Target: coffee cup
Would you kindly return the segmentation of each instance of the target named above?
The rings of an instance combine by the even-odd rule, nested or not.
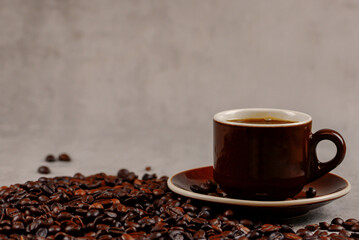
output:
[[[295,111],[278,109],[253,108],[249,109],[240,109],[224,111],[214,115],[214,162],[213,173],[214,179],[225,193],[231,196],[245,199],[266,200],[280,200],[292,197],[299,193],[306,184],[319,178],[338,166],[344,159],[346,147],[343,137],[336,131],[329,129],[322,129],[315,133],[311,133],[312,123],[312,117],[307,114]],[[322,162],[318,159],[316,151],[318,143],[323,140],[333,141],[337,149],[335,156],[330,161]]]

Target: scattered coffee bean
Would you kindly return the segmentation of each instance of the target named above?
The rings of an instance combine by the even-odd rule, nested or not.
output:
[[[217,186],[219,185],[210,180],[208,180],[204,183],[196,184],[190,186],[190,188],[193,192],[205,194],[213,196],[217,196],[224,197],[227,195]]]
[[[65,153],[63,153],[59,155],[58,160],[60,161],[64,161],[68,162],[72,160],[71,159],[69,155]]]
[[[49,162],[53,162],[56,161],[56,157],[55,159],[54,155],[49,154],[51,155],[47,155],[45,159],[45,161]]]
[[[151,171],[153,169],[149,166],[148,165],[145,169],[145,171]]]
[[[38,172],[42,174],[49,174],[50,173],[50,169],[46,166],[41,166],[38,168]]]
[[[309,188],[306,192],[306,197],[308,198],[312,198],[316,196],[316,190],[314,188],[310,187]]]

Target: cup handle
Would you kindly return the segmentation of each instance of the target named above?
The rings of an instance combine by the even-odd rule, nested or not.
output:
[[[342,136],[337,132],[333,130],[329,129],[322,129],[313,134],[312,135],[309,142],[309,146],[308,150],[309,156],[309,162],[307,171],[308,181],[310,182],[315,180],[319,178],[332,170],[336,167],[343,161],[346,151],[346,145],[344,140]],[[333,142],[336,146],[337,150],[336,154],[334,158],[327,162],[320,162],[317,155],[316,150],[318,143],[323,140],[329,140]]]

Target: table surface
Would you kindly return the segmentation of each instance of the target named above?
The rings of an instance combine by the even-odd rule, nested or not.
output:
[[[42,131],[38,130],[20,134],[15,134],[3,132],[0,141],[1,150],[0,157],[2,164],[0,171],[0,181],[2,185],[6,185],[24,182],[28,180],[35,180],[41,176],[36,169],[41,165],[48,165],[52,171],[48,176],[70,175],[80,172],[87,174],[102,172],[109,174],[115,174],[121,168],[127,168],[135,172],[140,176],[146,172],[144,167],[149,166],[153,169],[150,171],[160,176],[165,175],[169,176],[183,170],[212,164],[212,144],[211,134],[188,129],[176,129],[163,127],[142,129],[141,131],[133,131],[131,127],[126,130],[115,132],[105,132],[101,134],[92,132],[88,129],[84,130],[68,129]],[[352,184],[352,189],[349,194],[325,206],[298,217],[287,220],[297,228],[308,224],[329,221],[335,217],[350,218],[359,218],[358,191],[359,179],[354,168],[350,167],[355,159],[347,159],[333,172],[348,179]],[[72,157],[73,161],[48,163],[43,160],[48,153],[56,155],[65,151]]]

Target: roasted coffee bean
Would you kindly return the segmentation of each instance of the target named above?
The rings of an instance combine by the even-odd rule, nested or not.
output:
[[[359,220],[354,218],[349,218],[351,219],[347,219],[346,222],[350,222],[359,223]]]
[[[336,224],[332,224],[328,227],[328,231],[333,231],[338,232],[345,229],[344,228],[344,227],[340,225]]]
[[[71,159],[69,155],[65,153],[63,153],[59,155],[58,160],[60,161],[64,161],[68,162],[72,160]]]
[[[193,236],[196,240],[197,239],[205,239],[206,234],[204,230],[201,229],[197,231],[193,234]]]
[[[284,239],[284,235],[282,233],[278,232],[273,232],[273,233],[269,235],[269,240],[280,240]]]
[[[46,156],[45,161],[49,162],[53,162],[56,161],[56,158],[52,155],[50,154]]]
[[[155,189],[154,188],[153,193],[155,196],[160,196],[164,194],[165,192],[161,189]]]
[[[280,231],[284,233],[294,233],[294,231],[291,226],[286,224],[282,224],[281,227]]]
[[[351,237],[351,232],[350,232],[346,230],[341,230],[339,233],[340,236],[349,237],[347,238]]]
[[[157,175],[155,174],[151,174],[145,173],[142,178],[142,180],[150,180],[158,178],[157,177]]]
[[[36,235],[38,237],[46,237],[48,233],[48,229],[46,228],[39,228],[36,232],[35,236]]]
[[[202,189],[199,185],[194,184],[190,186],[190,188],[193,192],[198,193],[206,193],[206,191]]]
[[[282,227],[274,225],[270,224],[263,224],[261,228],[261,231],[265,233],[268,233],[277,231]]]
[[[312,224],[308,225],[304,228],[310,231],[316,231],[319,227],[319,225],[317,224]]]
[[[46,166],[41,166],[38,168],[38,172],[42,174],[49,174],[50,173],[50,169]]]
[[[306,196],[307,198],[311,198],[315,197],[317,192],[315,191],[317,190],[311,187],[310,186],[306,192]]]
[[[305,236],[309,236],[313,235],[311,231],[310,231],[306,229],[302,228],[300,230],[299,228],[296,232],[297,235],[302,237]]]
[[[247,227],[252,227],[253,226],[253,222],[251,220],[247,219],[241,219],[239,223]]]
[[[351,230],[352,226],[356,224],[357,223],[353,222],[345,221],[345,223],[344,221],[342,225],[345,229],[350,230]]]
[[[324,230],[328,230],[328,229],[330,225],[330,223],[326,222],[321,222],[319,223],[320,229]]]
[[[334,218],[331,222],[331,224],[341,225],[345,222],[344,221],[342,218],[336,217],[338,218]]]
[[[359,232],[359,224],[356,224],[351,227],[351,231],[355,232]]]
[[[51,234],[56,234],[56,233],[61,231],[61,226],[57,225],[52,225],[48,228],[48,232]]]

